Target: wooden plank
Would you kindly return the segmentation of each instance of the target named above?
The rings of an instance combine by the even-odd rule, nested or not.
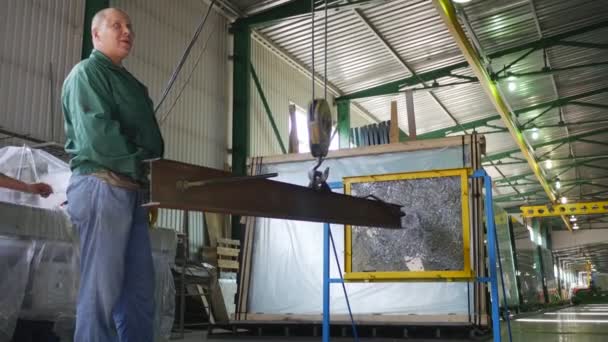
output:
[[[234,260],[227,260],[219,259],[217,260],[218,264],[219,269],[220,268],[229,269],[233,269],[238,270],[239,268],[239,262]]]
[[[435,139],[425,139],[403,142],[397,144],[379,145],[356,148],[329,151],[328,156],[324,159],[330,159],[370,155],[374,155],[386,153],[403,152],[432,149],[457,146],[464,144],[471,144],[472,139],[469,134],[464,136],[457,136]],[[314,161],[315,159],[308,153],[303,153],[299,154],[289,154],[263,157],[264,164],[271,164],[306,161]],[[251,159],[247,161],[250,163]]]
[[[218,241],[223,239],[224,235],[223,233],[225,224],[226,215],[217,213],[206,212],[204,213],[205,225],[207,231],[209,239],[209,247],[217,247]]]
[[[238,257],[239,255],[239,249],[223,247],[217,247],[217,255],[219,256],[223,256]]]
[[[218,239],[218,244],[223,244],[227,245],[240,246],[240,242],[239,240],[235,240],[223,238],[219,238],[221,239]]]
[[[390,130],[390,144],[399,143],[399,133],[398,116],[398,112],[397,101],[392,101],[391,104],[391,109]]]

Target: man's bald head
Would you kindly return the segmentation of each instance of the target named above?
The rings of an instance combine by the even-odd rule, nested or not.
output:
[[[128,56],[133,43],[134,34],[132,30],[130,18],[126,12],[116,8],[107,8],[98,12],[93,18],[91,26],[91,31],[94,47],[112,60],[116,64],[121,64],[122,60]]]
[[[122,10],[117,8],[106,8],[97,12],[93,18],[91,24],[91,30],[96,29],[94,28],[99,28],[99,26],[106,18],[109,13],[114,12],[118,12],[128,17],[128,14]]]

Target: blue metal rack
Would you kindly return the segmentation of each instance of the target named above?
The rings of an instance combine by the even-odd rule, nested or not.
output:
[[[492,194],[492,181],[490,176],[482,169],[474,172],[471,178],[483,178],[485,190],[485,209],[487,228],[487,240],[489,263],[488,267],[490,272],[489,277],[480,277],[476,278],[476,282],[486,282],[490,284],[492,328],[494,342],[501,342],[501,332],[499,316],[499,304],[497,274],[497,259],[496,250],[498,247],[497,243]],[[340,265],[331,230],[330,224],[324,224],[323,241],[323,303],[322,326],[322,342],[330,342],[330,286],[333,282],[342,284],[343,289],[353,327],[353,335],[356,341],[358,340],[356,326],[353,317]],[[330,273],[330,257],[332,245],[339,273],[341,278],[331,278]],[[343,187],[343,182],[333,182],[328,184],[331,189],[339,189]]]

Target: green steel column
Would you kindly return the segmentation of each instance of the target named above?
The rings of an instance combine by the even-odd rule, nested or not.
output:
[[[247,163],[247,159],[249,155],[250,135],[249,101],[250,93],[250,53],[251,43],[250,38],[251,29],[247,26],[239,25],[238,22],[231,28],[234,38],[233,69],[233,105],[232,128],[232,172],[236,175],[246,175]],[[241,234],[240,216],[232,216],[232,238],[240,240]]]
[[[233,76],[233,119],[232,142],[232,171],[237,175],[245,175],[247,159],[249,152],[249,122],[250,72],[250,28],[236,24],[232,29],[234,37]]]
[[[338,119],[337,128],[339,136],[339,148],[341,149],[350,147],[350,100],[346,100],[342,101],[337,101],[337,113]]]
[[[81,55],[81,59],[88,58],[93,48],[92,38],[91,31],[91,26],[92,20],[95,14],[99,11],[105,8],[109,8],[109,0],[86,0],[85,3],[84,26],[83,29],[83,38]]]

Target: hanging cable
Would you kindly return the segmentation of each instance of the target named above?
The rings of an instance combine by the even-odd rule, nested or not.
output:
[[[311,0],[311,21],[312,33],[311,37],[312,45],[312,65],[311,70],[312,90],[312,95],[311,110],[315,109],[314,108],[315,92],[315,1]]]
[[[327,49],[328,33],[328,13],[327,0],[325,0],[325,10],[324,8],[325,14],[324,29],[325,33],[324,42],[324,97],[326,101],[327,99],[327,67],[328,53]]]
[[[205,15],[196,30],[190,42],[184,52],[165,89],[158,104],[157,105],[154,111],[156,114],[163,103],[166,99],[168,94],[177,78],[179,74],[189,55],[192,48],[198,39],[199,36],[202,31],[214,5],[217,0],[212,0],[209,6]]]
[[[188,76],[186,80],[182,86],[171,106],[161,118],[159,121],[159,126],[162,126],[176,105],[179,101],[185,89],[189,83],[194,73],[197,68],[200,61],[206,50],[208,43],[210,39],[214,34],[218,30],[214,29],[210,34],[205,41],[205,43],[197,57],[196,61]]]

